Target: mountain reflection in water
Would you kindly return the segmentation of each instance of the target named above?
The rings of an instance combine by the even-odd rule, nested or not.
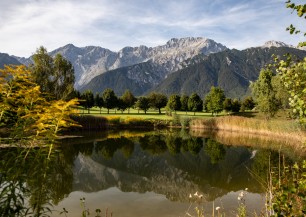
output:
[[[212,202],[223,207],[223,211],[230,215],[238,207],[237,196],[242,189],[248,188],[248,207],[252,212],[256,210],[258,214],[263,207],[264,201],[262,195],[264,191],[263,185],[266,178],[269,157],[276,162],[279,154],[270,150],[254,149],[241,146],[225,146],[210,138],[195,137],[184,131],[169,130],[158,132],[108,132],[92,134],[72,139],[62,139],[58,148],[49,162],[39,159],[34,152],[31,161],[17,161],[13,164],[16,168],[7,168],[10,161],[12,166],[12,156],[21,154],[16,150],[8,149],[0,149],[0,155],[3,159],[0,174],[2,190],[4,183],[19,183],[27,188],[24,195],[29,207],[48,207],[50,202],[53,206],[52,210],[60,210],[64,207],[69,211],[67,215],[72,217],[74,212],[81,214],[82,210],[79,204],[80,198],[85,197],[87,207],[98,208],[107,207],[119,216],[180,216],[184,215],[193,199],[188,198],[196,192],[203,195],[201,204],[212,206]],[[49,216],[58,216],[59,212],[53,211]],[[1,209],[5,209],[4,205],[0,202]],[[9,173],[14,170],[14,175]],[[211,206],[208,213],[211,213]]]

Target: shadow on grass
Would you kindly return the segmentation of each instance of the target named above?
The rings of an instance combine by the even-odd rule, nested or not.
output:
[[[233,113],[232,115],[244,117],[249,118],[253,118],[258,116],[258,112],[236,112],[238,113]]]

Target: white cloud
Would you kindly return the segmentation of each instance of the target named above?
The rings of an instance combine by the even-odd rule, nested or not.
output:
[[[183,0],[127,0],[123,1],[117,0],[12,0],[0,2],[0,52],[6,52],[10,54],[22,56],[29,56],[41,45],[47,47],[50,51],[71,42],[77,46],[97,45],[114,50],[118,50],[125,46],[137,46],[141,44],[149,46],[159,45],[174,37],[199,36],[211,38],[229,47],[242,49],[251,46],[256,46],[268,40],[280,40],[288,43],[295,44],[304,38],[291,36],[284,30],[291,22],[300,25],[304,20],[298,19],[296,15],[291,15],[290,10],[285,8],[285,3],[279,0],[272,0],[268,2],[264,0],[191,0],[187,1]]]

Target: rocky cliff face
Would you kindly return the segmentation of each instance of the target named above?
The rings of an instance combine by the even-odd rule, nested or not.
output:
[[[104,48],[93,46],[91,46],[80,48],[70,44],[55,50],[50,53],[52,56],[59,52],[73,64],[75,71],[76,82],[75,87],[79,89],[89,82],[95,77],[108,71],[145,62],[150,61],[161,70],[155,71],[155,76],[164,77],[168,74],[181,68],[180,63],[201,53],[205,55],[212,53],[219,52],[226,49],[226,47],[210,39],[189,37],[178,39],[173,38],[164,45],[153,47],[140,46],[138,47],[126,47],[117,52],[114,52]],[[30,58],[18,58],[19,61],[27,65],[31,63]]]

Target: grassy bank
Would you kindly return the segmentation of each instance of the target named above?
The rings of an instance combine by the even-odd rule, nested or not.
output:
[[[145,117],[147,118],[131,116],[111,115],[105,116],[85,115],[81,115],[77,116],[73,116],[72,119],[82,126],[74,129],[84,130],[89,130],[112,129],[122,129],[141,128],[145,128],[152,129],[160,127],[165,127],[169,126],[170,122],[170,119],[152,117],[148,116]]]
[[[287,119],[287,114],[283,111],[278,113],[274,119],[266,120],[260,113],[252,112],[239,113],[240,116],[222,116],[223,114],[217,117],[211,117],[210,113],[197,112],[194,116],[193,112],[180,112],[172,113],[172,116],[165,115],[163,110],[161,115],[155,110],[149,110],[146,115],[140,111],[132,109],[123,113],[112,111],[107,115],[107,111],[102,109],[101,114],[99,108],[92,108],[89,114],[84,113],[79,116],[74,118],[78,122],[82,125],[84,130],[109,129],[121,129],[144,128],[153,129],[161,127],[174,127],[191,128],[192,130],[199,129],[207,131],[220,131],[237,132],[245,134],[258,135],[269,137],[274,137],[280,139],[289,139],[299,143],[305,142],[305,126],[304,128],[296,121]]]

